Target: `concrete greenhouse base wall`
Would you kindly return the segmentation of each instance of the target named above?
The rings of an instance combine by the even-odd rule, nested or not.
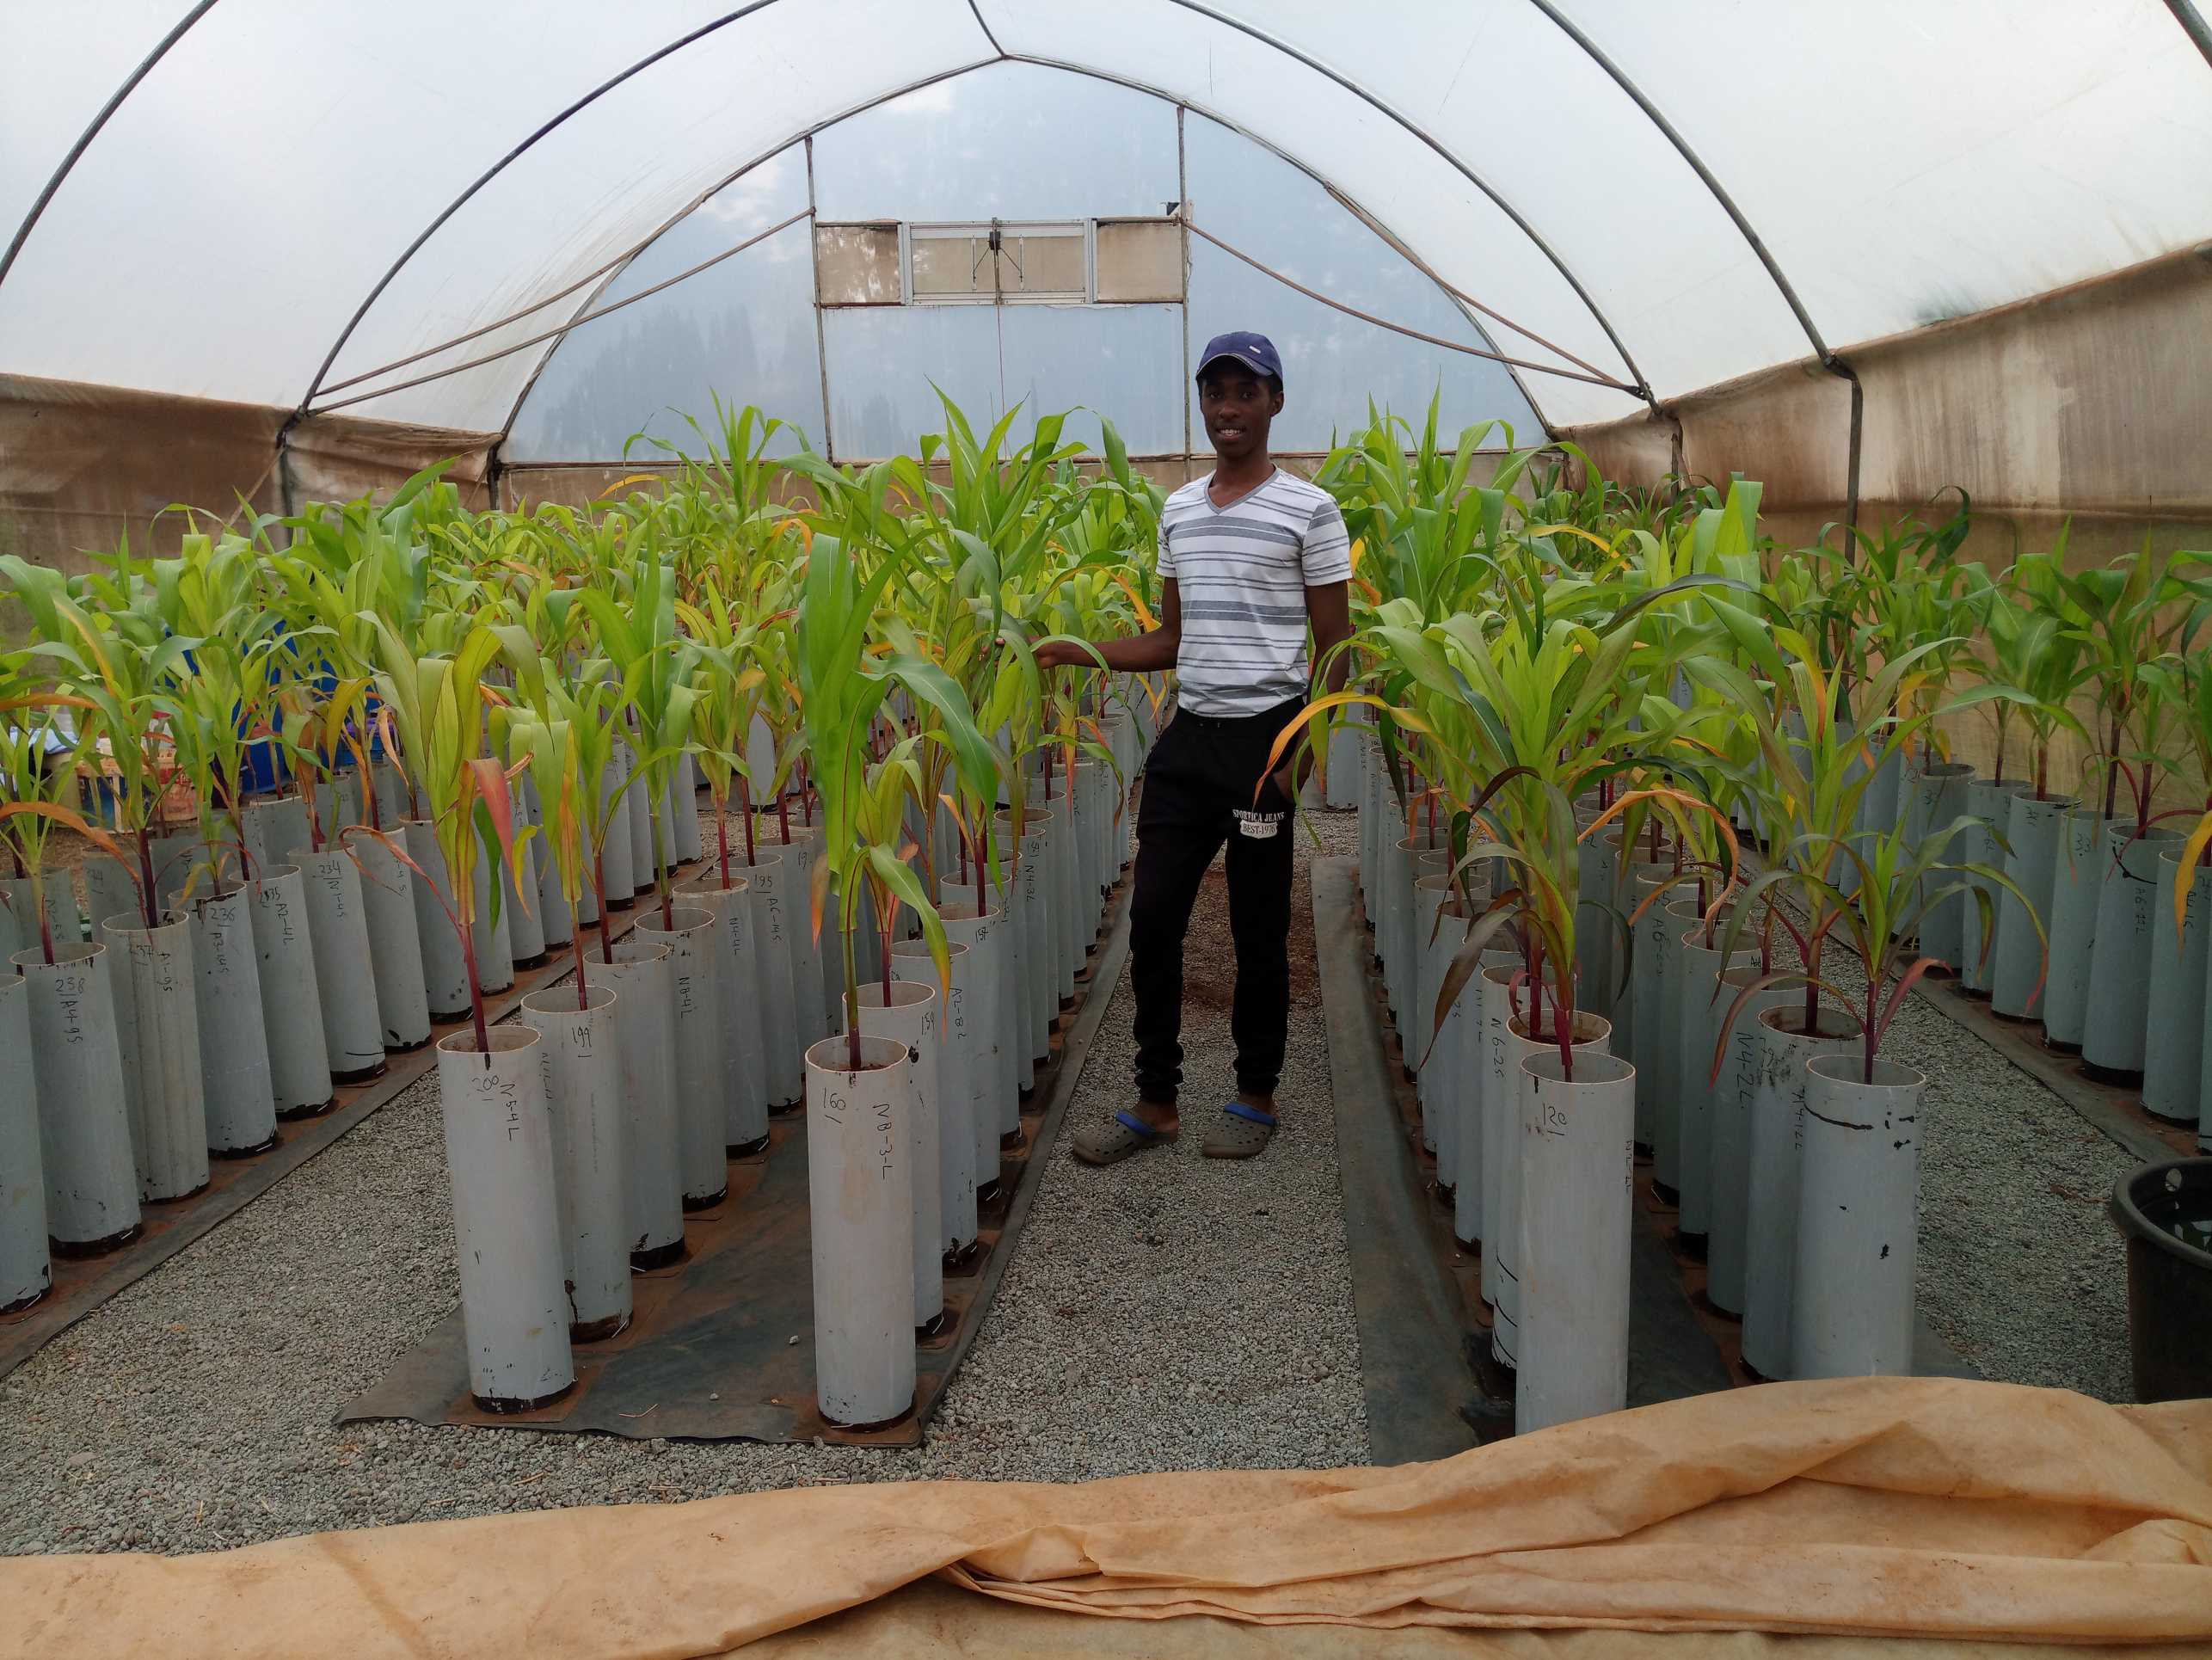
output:
[[[1864,388],[1859,524],[1875,530],[1920,511],[1939,491],[1961,488],[1971,497],[1975,522],[1963,554],[1999,569],[2019,552],[2048,549],[2069,519],[2068,564],[2078,570],[2150,543],[2157,550],[2212,546],[2212,472],[2203,465],[2204,435],[2212,430],[2212,375],[2206,372],[2206,342],[2212,340],[2212,243],[2011,305],[1841,350]],[[1846,513],[1851,399],[1849,384],[1807,359],[1672,401],[1668,413],[1566,432],[1609,477],[1650,484],[1674,468],[1674,421],[1681,424],[1681,463],[1688,472],[1723,483],[1734,472],[1762,483],[1765,526],[1784,542],[1808,543]],[[1952,731],[1955,754],[1986,773],[1991,756],[1988,721],[1976,717]],[[2069,787],[2078,770],[2078,744],[2054,753],[2054,788]],[[2006,770],[2016,776],[2025,765],[2015,740]]]

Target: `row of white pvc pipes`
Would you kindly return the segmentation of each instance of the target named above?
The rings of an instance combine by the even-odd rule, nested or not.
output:
[[[30,882],[0,881],[0,944],[16,972],[0,981],[0,1034],[9,1086],[0,1091],[0,1311],[28,1306],[50,1289],[52,1255],[95,1255],[124,1247],[141,1232],[144,1205],[187,1200],[208,1185],[211,1159],[252,1158],[278,1145],[277,1122],[327,1110],[337,1084],[363,1081],[384,1071],[386,1053],[421,1048],[436,1020],[464,1018],[470,1000],[462,952],[432,883],[445,888],[445,864],[430,824],[409,820],[397,772],[375,770],[376,817],[422,870],[414,872],[383,839],[345,829],[369,818],[354,772],[322,786],[316,818],[331,839],[314,848],[306,802],[298,794],[250,802],[244,814],[245,858],[224,846],[220,882],[211,879],[206,847],[191,830],[160,835],[151,849],[159,921],[147,927],[132,871],[104,855],[83,865],[83,899],[65,869],[46,874],[44,897],[55,960],[46,962]],[[484,990],[495,993],[570,938],[575,921],[560,894],[550,857],[533,841],[531,906],[518,905],[512,877],[502,869],[501,917],[480,916],[476,954]],[[607,850],[611,904],[653,882],[648,801],[636,790]],[[695,794],[672,786],[669,820],[679,858],[699,853]],[[538,807],[525,788],[519,806],[534,821]],[[487,893],[490,871],[480,862],[477,893]],[[588,895],[582,922],[598,918]]]
[[[716,1204],[727,1191],[727,1161],[765,1147],[770,1114],[806,1104],[818,1402],[826,1420],[856,1426],[898,1419],[913,1406],[916,1343],[943,1323],[944,1269],[970,1261],[979,1245],[979,1205],[996,1190],[1003,1149],[1020,1145],[1020,1112],[1129,851],[1130,817],[1115,767],[1086,758],[1047,793],[1036,778],[1019,848],[992,880],[962,882],[962,854],[948,818],[931,831],[952,973],[945,988],[923,941],[894,938],[888,999],[872,920],[856,937],[863,1067],[852,1072],[841,1023],[842,962],[833,924],[815,939],[806,911],[820,832],[808,829],[731,859],[728,886],[717,858],[677,894],[669,929],[654,906],[616,950],[611,971],[590,953],[588,1009],[566,985],[525,999],[525,1030],[501,1030],[485,1056],[465,1032],[439,1044],[471,1391],[487,1406],[516,1410],[559,1397],[575,1380],[572,1343],[611,1335],[629,1320],[630,1273],[681,1257],[685,1213]],[[1150,717],[1117,713],[1103,722],[1122,780],[1133,776],[1150,735]]]
[[[2208,939],[2212,939],[2212,865],[2181,870],[2184,834],[2166,823],[2139,831],[2132,813],[2111,817],[2070,796],[2037,795],[2032,780],[1980,778],[1963,763],[1927,763],[1916,757],[1893,762],[1869,784],[1862,821],[1884,824],[1902,818],[1914,835],[1969,815],[1989,821],[1954,841],[1947,857],[2000,868],[2027,897],[2027,905],[1985,882],[1997,913],[1994,937],[1986,961],[1981,953],[1975,902],[1963,894],[1944,901],[1922,931],[1922,950],[1957,968],[1961,989],[2012,1021],[2043,1023],[2049,1048],[2080,1056],[2095,1075],[2131,1086],[2140,1080],[2141,1107],[2154,1118],[2196,1128],[2200,1149],[2212,1153],[2212,1071],[2205,1063],[2212,1024],[2212,981],[2208,981]],[[2043,951],[2029,906],[2043,921],[2048,938],[2048,978]],[[2184,921],[2176,931],[2176,887],[2184,888]]]
[[[1817,1034],[1802,1032],[1802,992],[1762,990],[1739,1016],[1717,1079],[1711,1070],[1726,1011],[1757,974],[1750,952],[1721,961],[1718,916],[1709,933],[1692,888],[1645,913],[1625,965],[1601,912],[1586,910],[1579,935],[1574,1078],[1568,1082],[1547,1012],[1541,1042],[1528,1030],[1522,960],[1512,950],[1491,951],[1434,1031],[1437,992],[1469,925],[1447,882],[1448,821],[1406,822],[1372,733],[1355,729],[1331,751],[1331,802],[1354,793],[1361,812],[1360,887],[1408,1067],[1416,1073],[1422,1135],[1463,1248],[1478,1251],[1496,1359],[1515,1372],[1515,1427],[1525,1430],[1625,1405],[1633,1158],[1647,1149],[1664,1196],[1677,1199],[1684,1244],[1706,1251],[1711,1300],[1742,1320],[1745,1362],[1769,1379],[1908,1372],[1911,1367],[1920,1076],[1882,1061],[1865,1084],[1855,1025],[1834,1007],[1823,1008]],[[1609,829],[1582,844],[1581,888],[1627,914],[1676,875],[1670,847],[1654,864]],[[1477,907],[1487,897],[1489,874],[1478,869],[1472,883]]]

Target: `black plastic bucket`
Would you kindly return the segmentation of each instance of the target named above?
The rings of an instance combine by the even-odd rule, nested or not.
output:
[[[2145,1402],[2212,1396],[2212,1156],[2148,1165],[2117,1180],[2109,1202],[2110,1214],[2127,1241],[2129,1321],[2135,1396]]]

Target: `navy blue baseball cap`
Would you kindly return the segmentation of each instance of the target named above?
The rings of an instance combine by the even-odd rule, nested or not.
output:
[[[1234,360],[1262,376],[1272,376],[1280,383],[1283,378],[1281,360],[1276,348],[1268,338],[1257,333],[1239,331],[1216,335],[1206,344],[1196,376],[1201,379],[1207,368],[1220,360]]]

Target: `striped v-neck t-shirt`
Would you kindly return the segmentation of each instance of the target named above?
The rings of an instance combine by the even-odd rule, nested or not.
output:
[[[1265,482],[1225,508],[1215,508],[1209,495],[1211,475],[1192,481],[1170,495],[1161,516],[1158,572],[1178,583],[1182,626],[1177,667],[1179,704],[1197,715],[1216,717],[1256,715],[1306,693],[1309,683],[1306,588],[1347,581],[1351,574],[1349,539],[1341,513],[1327,491],[1278,468]]]

